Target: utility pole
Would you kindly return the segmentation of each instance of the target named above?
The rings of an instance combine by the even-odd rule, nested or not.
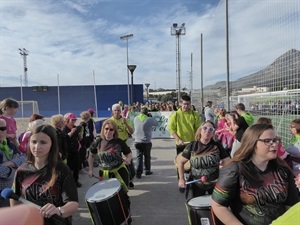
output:
[[[19,48],[19,52],[22,58],[23,58],[24,70],[24,86],[27,87],[28,85],[27,70],[28,70],[27,65],[27,57],[29,53],[28,52],[25,48],[21,49],[22,48]]]

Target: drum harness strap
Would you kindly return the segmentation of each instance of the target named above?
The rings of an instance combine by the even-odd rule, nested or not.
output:
[[[119,167],[113,169],[107,170],[105,170],[101,168],[99,170],[103,172],[103,179],[107,179],[111,178],[109,176],[110,173],[114,174],[115,178],[119,181],[120,181],[121,185],[122,185],[125,192],[128,192],[128,187],[123,179],[118,172],[120,170],[118,169],[124,168],[129,173],[126,166],[125,165],[124,161]]]

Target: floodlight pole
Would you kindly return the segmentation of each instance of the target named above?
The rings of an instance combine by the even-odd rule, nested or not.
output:
[[[130,98],[129,83],[129,72],[127,68],[129,64],[128,48],[128,39],[132,38],[133,36],[133,34],[128,34],[130,35],[125,35],[120,37],[121,40],[126,40],[127,57],[127,65],[126,63],[127,77],[128,82],[127,86],[128,98],[128,105],[131,105]]]
[[[24,70],[24,86],[27,87],[28,85],[27,70],[28,70],[27,65],[27,60],[28,52],[24,47],[23,49],[19,48],[19,52],[22,58],[23,58]]]
[[[171,34],[172,36],[176,36],[176,71],[177,85],[178,91],[177,100],[179,103],[180,99],[180,90],[181,80],[180,76],[181,68],[181,56],[180,37],[181,35],[185,35],[186,33],[185,23],[184,23],[180,26],[177,25],[177,23],[173,23],[173,24],[171,27]]]

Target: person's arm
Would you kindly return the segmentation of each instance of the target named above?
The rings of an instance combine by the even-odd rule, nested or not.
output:
[[[126,156],[124,157],[126,158],[123,157],[124,162],[127,165],[131,164],[131,162],[133,158],[131,149],[129,148],[125,141],[124,141],[120,139],[119,138],[119,142],[122,152],[123,156]]]
[[[88,164],[89,170],[88,174],[91,178],[93,175],[94,160],[95,154],[97,154],[98,146],[99,142],[100,144],[100,139],[98,139],[94,141],[88,149],[89,153],[88,160]]]
[[[233,214],[228,208],[228,207],[223,206],[216,202],[212,199],[211,202],[211,206],[213,210],[214,213],[223,224],[228,225],[243,225]]]
[[[174,138],[175,139],[177,144],[180,145],[184,145],[184,141],[178,136],[176,132],[175,132],[171,134]]]
[[[133,158],[132,153],[128,153],[130,154],[125,155],[125,157],[124,161],[126,165],[132,164],[131,163],[131,162]]]
[[[133,134],[134,132],[134,130],[129,121],[129,120],[123,117],[122,118],[124,124],[125,124],[127,132],[130,134]]]
[[[176,142],[176,144],[180,145],[184,145],[184,141],[181,139],[177,133],[177,112],[175,112],[170,116],[169,121],[170,119],[168,126],[170,134],[173,136]]]
[[[68,202],[64,205],[65,206],[60,207],[58,215],[59,215],[64,218],[68,217],[72,215],[76,212],[77,212],[79,206],[78,202],[72,201]]]
[[[178,177],[179,175],[178,183],[178,187],[181,188],[185,188],[186,186],[184,176],[184,166],[186,162],[187,164],[188,160],[189,159],[187,159],[180,154],[179,154],[176,159],[178,168]]]
[[[95,157],[94,154],[93,155],[90,151],[89,154],[88,159],[88,163],[89,169],[88,174],[91,178],[93,176],[93,172],[94,158]]]

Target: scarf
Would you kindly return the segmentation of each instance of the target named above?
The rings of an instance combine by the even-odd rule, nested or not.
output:
[[[148,116],[142,113],[138,115],[138,119],[142,122],[144,122],[148,117]]]
[[[9,160],[12,158],[13,152],[14,151],[10,150],[7,144],[7,139],[4,139],[2,143],[0,143],[0,149],[3,153],[4,152],[5,155],[8,161]]]

